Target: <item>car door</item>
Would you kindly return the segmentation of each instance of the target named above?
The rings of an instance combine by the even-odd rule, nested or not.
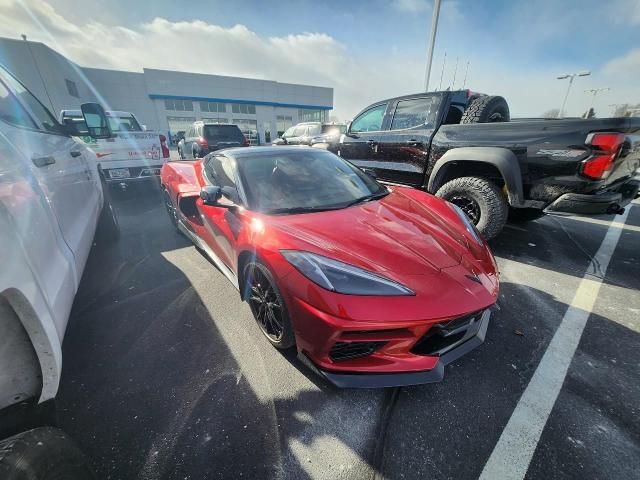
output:
[[[388,130],[381,133],[378,139],[378,154],[376,172],[379,179],[416,186],[422,184],[432,136],[435,132],[442,97],[439,93],[431,95],[424,95],[398,100],[391,105],[389,117]]]
[[[2,248],[0,255],[0,291],[10,288],[20,289],[28,297],[41,319],[51,316],[55,324],[55,334],[62,340],[77,285],[77,275],[73,253],[62,236],[60,226],[42,187],[32,175],[29,158],[9,140],[12,130],[32,129],[37,126],[19,103],[0,81],[0,244]],[[43,293],[46,305],[37,301],[38,296],[37,289]]]
[[[86,147],[65,133],[64,129],[44,106],[25,87],[6,71],[0,69],[0,82],[21,105],[34,124],[33,128],[16,128],[8,130],[7,139],[31,161],[33,174],[41,186],[56,217],[65,241],[74,254],[78,282],[92,243],[98,216],[101,206],[101,191],[97,185],[97,173],[94,165],[89,163]]]
[[[377,143],[382,131],[388,104],[385,102],[368,108],[355,117],[345,135],[341,136],[341,141],[338,147],[338,155],[348,160],[359,167],[364,167],[373,169],[377,169],[378,147]]]
[[[232,272],[236,272],[237,264],[236,243],[242,225],[237,210],[218,206],[205,205],[200,198],[196,203],[202,215],[207,237],[205,240],[218,257]],[[231,198],[223,196],[220,202],[240,203],[237,193],[237,175],[234,160],[222,155],[212,155],[206,161],[204,167],[206,178],[211,184],[236,193]]]

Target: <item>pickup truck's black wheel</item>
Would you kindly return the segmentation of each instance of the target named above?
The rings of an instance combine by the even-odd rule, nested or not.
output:
[[[104,177],[104,173],[99,168],[99,175],[103,193],[103,203],[102,210],[99,217],[97,226],[96,235],[99,238],[112,242],[118,239],[120,235],[120,229],[118,219],[112,202],[110,189]]]
[[[71,439],[61,430],[51,427],[41,427],[18,434],[0,442],[0,477],[4,480],[89,480],[95,478],[83,454]]]
[[[508,221],[516,223],[522,222],[526,222],[535,220],[545,215],[544,210],[533,208],[509,208]]]
[[[250,261],[244,268],[243,277],[245,279],[246,297],[254,317],[263,333],[272,345],[279,349],[286,349],[295,345],[295,336],[284,300],[269,269],[258,260]]]
[[[472,101],[464,112],[459,123],[462,124],[483,123],[500,122],[507,122],[511,119],[508,105],[505,99],[500,96],[482,96]]]
[[[472,221],[476,227],[485,238],[490,239],[496,236],[502,229],[506,222],[508,211],[508,204],[503,194],[496,184],[484,178],[478,177],[460,177],[447,182],[436,192],[437,196],[443,198],[460,207]]]

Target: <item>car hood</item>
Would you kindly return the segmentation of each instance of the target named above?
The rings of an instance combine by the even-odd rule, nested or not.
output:
[[[285,234],[288,240],[282,243],[289,248],[307,250],[374,271],[407,274],[431,274],[460,264],[463,256],[469,252],[466,238],[429,208],[399,191],[393,191],[382,199],[338,210],[278,216],[265,216],[265,224]]]

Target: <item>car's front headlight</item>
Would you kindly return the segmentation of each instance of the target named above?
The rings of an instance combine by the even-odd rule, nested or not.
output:
[[[472,236],[478,244],[483,245],[483,241],[481,236],[474,224],[471,221],[461,208],[454,204],[448,201],[449,204],[464,224],[467,230]]]
[[[413,291],[398,283],[373,273],[351,265],[309,252],[293,250],[281,250],[282,255],[301,273],[311,281],[328,290],[343,294],[370,296],[401,296],[416,295]]]

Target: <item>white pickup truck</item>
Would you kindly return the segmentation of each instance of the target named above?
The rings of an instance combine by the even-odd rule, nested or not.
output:
[[[159,132],[147,131],[145,126],[140,124],[133,113],[122,111],[107,111],[106,113],[113,136],[107,139],[96,139],[87,135],[87,128],[80,110],[61,110],[59,117],[60,122],[84,140],[97,156],[105,175],[107,182],[115,182],[125,185],[132,181],[156,176],[160,174],[160,169],[170,156],[170,152],[166,142],[166,137]]]
[[[94,238],[107,241],[118,237],[119,228],[95,154],[84,142],[72,136],[68,128],[60,124],[41,102],[0,64],[0,476],[3,480],[22,479],[94,478],[81,452],[64,432],[56,428],[52,412],[52,402],[58,390],[62,365],[62,343],[72,305]],[[82,107],[91,137],[105,139],[111,137],[108,122],[101,105],[85,103]]]

